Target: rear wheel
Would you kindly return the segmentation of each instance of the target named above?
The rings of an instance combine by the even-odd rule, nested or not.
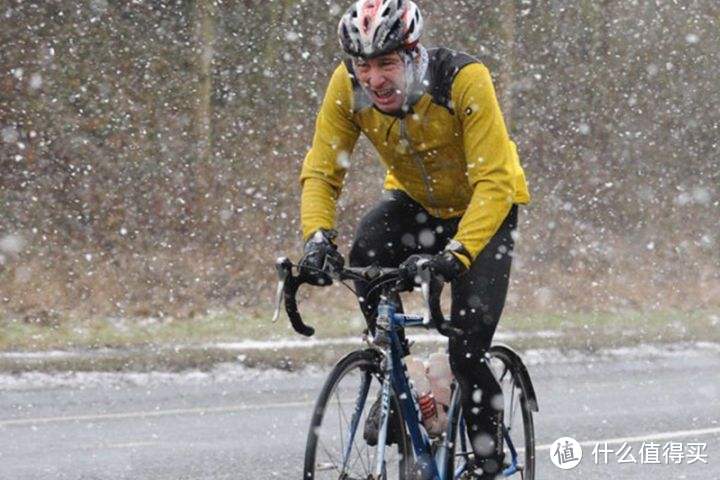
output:
[[[370,478],[376,466],[377,447],[368,445],[363,436],[366,421],[372,405],[380,395],[382,378],[378,354],[372,350],[352,352],[339,362],[328,377],[315,406],[307,441],[303,479],[342,480],[364,480]],[[383,479],[404,480],[411,478],[406,474],[412,458],[410,442],[406,433],[397,396],[391,391],[391,405],[390,414],[398,417],[387,419],[390,424],[402,425],[398,443],[386,448]]]
[[[532,412],[532,407],[529,400],[531,394],[527,389],[527,385],[521,380],[520,369],[511,356],[501,349],[491,348],[490,352],[489,365],[500,385],[503,393],[504,407],[503,429],[504,443],[503,447],[505,455],[504,473],[508,476],[518,475],[521,480],[535,480],[535,453],[534,426]],[[458,473],[472,460],[473,454],[469,438],[462,417],[462,410],[459,404],[461,395],[454,395],[454,401],[458,403],[456,407],[459,414],[454,418],[456,437],[452,443],[451,454],[449,458],[448,472]]]

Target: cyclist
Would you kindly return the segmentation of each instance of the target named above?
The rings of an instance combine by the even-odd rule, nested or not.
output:
[[[490,369],[481,359],[489,348],[505,302],[517,221],[517,205],[529,202],[529,194],[515,146],[508,135],[487,67],[471,56],[444,48],[426,48],[419,43],[424,23],[416,3],[408,0],[357,0],[340,19],[338,33],[347,58],[334,70],[318,115],[313,142],[302,167],[301,221],[306,250],[300,265],[319,284],[331,284],[331,277],[317,270],[345,263],[335,244],[335,211],[350,155],[361,131],[372,142],[387,170],[382,199],[360,220],[349,257],[351,266],[377,265],[391,267],[416,262],[419,255],[426,255],[435,274],[451,284],[451,320],[465,333],[449,341],[451,368],[461,387],[463,410],[476,460],[473,478],[493,479],[502,467],[502,431],[503,406],[501,390]],[[367,292],[358,284],[361,307],[370,329],[374,330],[378,293]]]

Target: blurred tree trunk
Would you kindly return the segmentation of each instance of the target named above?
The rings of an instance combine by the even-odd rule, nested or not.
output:
[[[262,49],[264,61],[273,62],[279,58],[280,52],[285,43],[284,32],[286,28],[294,1],[292,0],[281,0],[270,7],[269,17],[270,16],[266,38]]]
[[[194,17],[193,34],[195,46],[197,79],[196,104],[194,123],[194,134],[196,141],[196,159],[190,167],[191,176],[187,184],[189,201],[183,204],[183,218],[187,220],[183,225],[188,231],[203,224],[207,216],[207,192],[211,191],[214,178],[212,173],[213,151],[213,111],[212,107],[213,91],[213,62],[215,54],[214,48],[216,25],[216,0],[196,0],[194,7]]]
[[[270,80],[283,71],[285,67],[281,58],[282,50],[286,42],[284,33],[288,25],[291,8],[295,2],[291,0],[276,0],[272,2],[262,2],[255,8],[262,9],[258,22],[263,26],[262,30],[265,34],[252,46],[260,63],[254,72],[248,77],[251,90],[255,93],[249,96],[246,103],[247,111],[251,119],[256,114],[257,108],[262,108],[266,100],[266,85]]]
[[[212,161],[213,147],[212,112],[213,78],[212,68],[214,53],[215,31],[215,19],[216,9],[215,0],[197,0],[195,7],[195,38],[197,57],[198,85],[197,96],[197,103],[195,123],[197,142],[197,160],[201,163]]]
[[[514,0],[503,2],[499,12],[501,33],[503,41],[504,51],[502,58],[499,77],[500,101],[504,117],[508,131],[512,131],[512,109],[513,75],[515,68],[515,47],[516,25],[517,12]]]

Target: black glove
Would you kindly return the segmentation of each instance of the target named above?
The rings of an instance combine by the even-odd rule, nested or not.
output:
[[[397,286],[400,291],[412,291],[414,287],[420,285],[420,279],[418,275],[418,267],[417,265],[420,260],[425,260],[430,261],[433,257],[427,254],[413,254],[400,264],[401,276],[398,280]]]
[[[456,255],[449,250],[446,250],[434,256],[430,261],[430,265],[431,271],[443,281],[446,282],[451,282],[459,276],[467,271],[467,268],[462,261],[458,259]]]
[[[458,241],[452,238],[442,252],[434,256],[432,260],[432,272],[445,282],[451,282],[468,270],[468,269],[458,256],[468,259],[468,263],[472,263],[472,256],[463,245]]]
[[[328,273],[340,271],[344,265],[344,259],[338,251],[336,246],[333,241],[337,234],[334,230],[325,230],[321,229],[314,233],[307,241],[304,248],[304,254],[299,264],[301,275],[305,276],[309,284],[320,286],[327,286],[332,284],[332,279]]]
[[[413,286],[420,284],[417,276],[417,264],[419,260],[424,259],[428,261],[428,266],[433,274],[441,280],[445,282],[451,282],[459,276],[467,271],[467,267],[464,264],[452,251],[457,251],[462,255],[470,256],[466,250],[457,242],[451,242],[445,250],[433,256],[425,254],[414,254],[407,258],[400,266],[403,271],[403,276],[399,281],[398,287],[402,290],[412,290]]]

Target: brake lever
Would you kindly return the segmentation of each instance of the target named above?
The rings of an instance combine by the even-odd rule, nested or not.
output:
[[[431,270],[425,265],[430,261],[426,259],[419,259],[416,264],[421,282],[421,291],[424,302],[423,321],[423,325],[429,325],[432,323],[430,302],[430,294]]]
[[[429,265],[424,265],[430,261],[423,258],[417,262],[418,274],[421,280],[421,290],[423,298],[425,302],[425,310],[423,313],[423,325],[429,325],[434,324],[439,333],[447,337],[455,337],[463,334],[462,330],[454,326],[443,316],[440,305],[439,291],[435,292],[438,297],[431,298],[431,282],[436,281],[433,277]]]
[[[292,275],[293,264],[287,257],[281,257],[276,260],[276,268],[279,280],[277,288],[277,292],[276,309],[273,316],[273,323],[278,319],[284,302],[285,310],[292,326],[295,331],[300,334],[308,337],[314,335],[314,329],[310,326],[304,323],[297,307],[296,294],[299,287],[304,283],[308,283],[302,272],[297,276]]]
[[[291,275],[292,263],[287,257],[279,257],[276,261],[276,268],[278,275],[278,281],[276,293],[276,307],[271,321],[276,323],[279,318],[283,303],[285,286],[287,278]]]

